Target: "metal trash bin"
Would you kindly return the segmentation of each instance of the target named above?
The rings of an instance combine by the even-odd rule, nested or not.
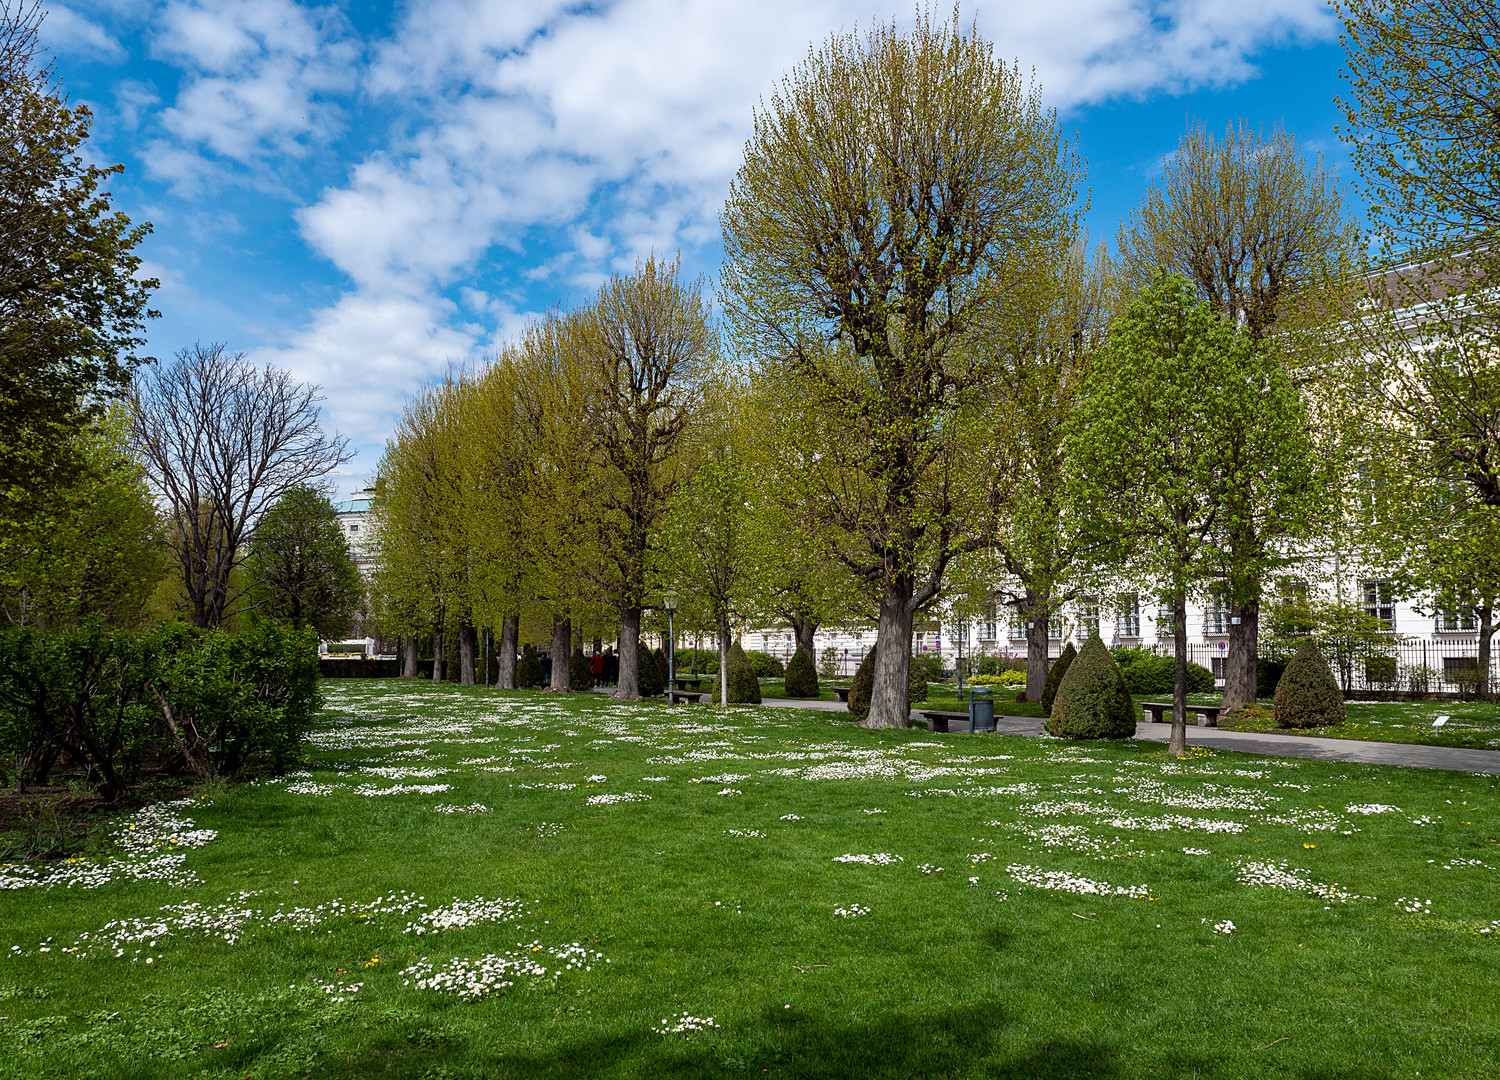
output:
[[[989,696],[991,692],[987,686],[969,689],[969,719],[971,732],[995,732],[996,726],[994,703]]]

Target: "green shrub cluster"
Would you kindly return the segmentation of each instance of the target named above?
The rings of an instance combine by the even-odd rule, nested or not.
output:
[[[1260,699],[1268,699],[1273,697],[1276,687],[1286,667],[1285,661],[1259,657],[1257,663],[1256,696]]]
[[[585,691],[591,689],[594,684],[594,677],[590,664],[581,647],[573,649],[569,665],[570,687],[572,691]]]
[[[95,619],[75,628],[48,635],[24,627],[0,633],[0,749],[19,758],[21,783],[44,784],[63,756],[85,769],[105,799],[118,800],[147,756],[184,766],[203,778],[236,774],[254,762],[281,770],[300,761],[303,740],[319,703],[316,633],[263,622],[237,635],[167,623],[144,634],[106,628]]]
[[[785,674],[785,667],[779,659],[765,652],[757,650],[742,650],[743,655],[747,658],[757,678],[782,678]]]
[[[786,666],[785,681],[785,692],[789,698],[817,698],[820,692],[818,673],[812,659],[800,646]]]
[[[528,644],[523,646],[521,658],[518,660],[515,674],[516,686],[520,688],[532,688],[541,686],[543,682],[543,671],[537,650],[534,645]]]
[[[1006,672],[1019,672],[1024,675],[1026,668],[1026,663],[1025,659],[986,655],[982,655],[971,660],[971,670],[977,675],[989,676],[1002,674]]]
[[[862,719],[867,717],[870,709],[873,681],[876,649],[872,646],[862,659],[852,681],[847,708],[850,714]]]
[[[665,653],[659,648],[650,651],[641,644],[637,652],[638,690],[642,698],[653,698],[662,696],[666,689],[667,671]]]
[[[1067,667],[1057,691],[1046,727],[1049,733],[1057,737],[1079,739],[1117,739],[1133,736],[1136,727],[1133,701],[1127,689],[1120,668],[1095,632]]]
[[[1175,661],[1173,655],[1163,655],[1151,650],[1139,648],[1115,649],[1114,658],[1120,669],[1126,685],[1132,695],[1156,695],[1169,694],[1174,691]],[[1212,693],[1215,688],[1215,680],[1211,670],[1190,661],[1187,666],[1186,684],[1188,693]]]
[[[1058,688],[1069,667],[1077,655],[1077,651],[1070,641],[1049,670],[1040,704],[1045,714],[1050,714]]]
[[[699,675],[718,674],[718,659],[715,645],[695,650],[691,648],[680,648],[676,650],[676,670],[679,676],[693,671],[696,655],[696,670]]]
[[[727,659],[728,669],[727,676],[729,704],[760,704],[762,699],[759,681],[749,656],[738,641],[730,647]],[[715,680],[712,699],[716,704],[721,701],[721,683]]]
[[[1304,642],[1288,662],[1274,693],[1274,709],[1277,726],[1292,728],[1305,728],[1342,725],[1347,718],[1343,696],[1326,660],[1311,640]]]
[[[1007,669],[994,674],[981,674],[973,676],[968,680],[972,685],[981,686],[1024,686],[1026,682],[1026,674],[1024,670]]]

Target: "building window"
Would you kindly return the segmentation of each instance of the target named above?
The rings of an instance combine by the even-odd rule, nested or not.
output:
[[[1230,614],[1227,602],[1222,595],[1211,595],[1204,612],[1204,636],[1224,636],[1229,633],[1230,621]]]
[[[1174,607],[1170,598],[1163,598],[1158,605],[1156,617],[1156,631],[1159,637],[1171,637],[1174,633]]]
[[[1097,597],[1086,597],[1079,598],[1079,628],[1080,636],[1085,638],[1099,632],[1099,607]]]
[[[916,633],[916,651],[923,652],[927,650],[927,642],[928,634],[924,631]]]
[[[1217,681],[1226,679],[1227,665],[1227,658],[1223,656],[1212,656],[1210,659],[1212,673]]]
[[[1027,638],[1025,621],[1017,614],[1011,618],[1009,628],[1009,636],[1012,641],[1022,641]]]
[[[1119,597],[1119,613],[1117,617],[1117,635],[1122,638],[1134,639],[1140,637],[1140,617],[1138,596],[1134,594],[1127,594]]]
[[[351,524],[349,527],[349,532],[352,534],[359,532],[359,524]]]
[[[983,641],[995,641],[997,634],[997,610],[996,605],[992,603],[987,608],[981,636]]]
[[[1390,581],[1368,581],[1363,584],[1364,602],[1364,610],[1367,616],[1382,623],[1385,630],[1394,629],[1394,607]]]
[[[1439,632],[1451,633],[1462,632],[1472,633],[1477,632],[1477,623],[1473,609],[1456,610],[1452,609],[1442,609],[1437,612],[1435,620],[1435,629]]]

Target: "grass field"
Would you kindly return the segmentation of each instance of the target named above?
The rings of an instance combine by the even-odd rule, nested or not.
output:
[[[324,683],[329,701],[306,775],[205,789],[120,819],[102,847],[66,863],[0,869],[0,1076],[11,1077],[1052,1077],[1493,1077],[1500,1069],[1500,783],[1497,778],[1195,751],[1181,762],[1152,742],[1111,745],[854,729],[839,713],[618,704],[599,698],[353,681]]]

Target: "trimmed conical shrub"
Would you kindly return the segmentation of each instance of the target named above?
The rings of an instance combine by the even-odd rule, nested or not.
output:
[[[570,686],[573,691],[581,691],[590,689],[594,685],[592,669],[580,646],[574,649],[570,661]]]
[[[652,698],[661,696],[665,690],[666,678],[665,661],[660,649],[653,651],[638,646],[637,658],[638,690],[642,698]]]
[[[817,671],[812,659],[800,646],[785,667],[785,691],[788,697],[797,698],[816,698],[820,691]]]
[[[1275,721],[1279,727],[1304,728],[1342,725],[1347,718],[1343,696],[1326,660],[1313,642],[1309,640],[1302,644],[1289,662],[1276,686],[1274,697]]]
[[[1079,739],[1118,739],[1132,736],[1136,728],[1133,699],[1127,690],[1120,668],[1095,632],[1070,662],[1057,689],[1047,727],[1048,732],[1056,737]]]
[[[1058,688],[1069,667],[1077,656],[1077,651],[1070,641],[1064,649],[1059,658],[1050,668],[1046,681],[1041,701],[1041,706],[1044,713],[1051,714]]]
[[[759,680],[751,663],[740,643],[736,641],[728,650],[727,665],[727,676],[729,699],[729,704],[760,704],[762,700]],[[721,700],[720,683],[717,679],[714,684],[713,700],[716,704]]]
[[[517,664],[515,675],[516,686],[520,688],[536,687],[542,685],[543,679],[543,672],[538,654],[535,646],[527,644],[523,648],[522,655]]]
[[[848,703],[848,713],[862,719],[867,717],[869,712],[873,685],[875,657],[875,649],[873,646],[864,656],[852,680]]]

